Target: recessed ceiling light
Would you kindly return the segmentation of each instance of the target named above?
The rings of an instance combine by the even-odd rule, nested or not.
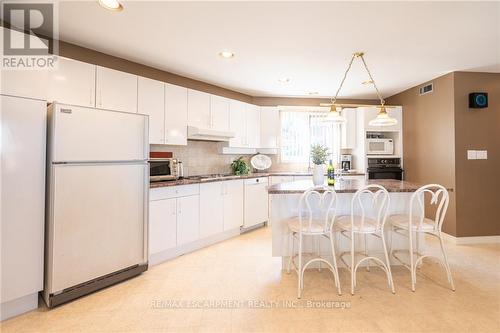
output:
[[[113,11],[121,11],[123,10],[123,6],[122,5],[119,1],[115,0],[98,0],[99,4],[104,8]]]
[[[363,81],[362,84],[364,85],[373,84],[373,81],[371,80],[365,80],[367,81]]]
[[[310,95],[318,95],[318,92],[316,91],[312,91],[307,93]]]
[[[227,50],[222,50],[224,51],[219,52],[219,55],[224,58],[229,59],[234,57],[236,55],[232,52]]]
[[[286,77],[278,79],[279,82],[285,84],[290,82],[291,80],[290,78]]]

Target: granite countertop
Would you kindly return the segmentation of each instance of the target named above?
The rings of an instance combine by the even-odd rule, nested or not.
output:
[[[275,171],[266,173],[270,176],[312,176],[312,172],[303,172],[283,171]],[[355,171],[346,172],[342,171],[339,173],[335,172],[336,175],[341,174],[339,175],[348,176],[363,176],[366,174],[363,172],[359,172],[361,171],[353,170]]]
[[[351,179],[346,179],[344,180],[336,180],[334,190],[338,193],[353,193],[365,186],[371,184],[378,184],[385,187],[388,192],[415,192],[422,184],[413,183],[405,181],[384,179],[369,180]],[[277,184],[269,186],[268,191],[269,194],[300,194],[314,186],[312,180],[301,180],[292,182]]]
[[[245,175],[220,174],[214,175],[204,175],[187,177],[183,179],[166,181],[152,182],[150,184],[150,188],[154,188],[195,184],[240,179],[244,179],[264,177],[273,176],[312,176],[312,173],[300,172],[292,172],[288,171],[286,172],[262,172],[252,173]],[[364,173],[352,172],[347,173],[342,173],[342,175],[347,175],[364,176]]]

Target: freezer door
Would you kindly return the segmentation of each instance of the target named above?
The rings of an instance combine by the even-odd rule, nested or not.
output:
[[[51,156],[51,162],[111,161],[144,160],[148,158],[149,151],[148,134],[148,117],[144,115],[111,111],[58,104],[54,104],[49,109],[49,116],[50,124],[49,128]]]
[[[134,164],[56,165],[52,167],[51,188],[51,204],[48,228],[48,267],[46,279],[51,294],[64,289],[140,263],[145,263],[147,259],[147,197],[148,169],[146,163]]]

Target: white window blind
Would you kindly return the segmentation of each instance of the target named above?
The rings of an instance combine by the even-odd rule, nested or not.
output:
[[[281,162],[288,163],[298,163],[309,164],[310,160],[310,148],[312,144],[321,144],[329,147],[330,157],[334,162],[339,162],[341,133],[340,126],[341,125],[323,121],[327,114],[322,112],[308,112],[286,111],[281,111],[281,150]]]

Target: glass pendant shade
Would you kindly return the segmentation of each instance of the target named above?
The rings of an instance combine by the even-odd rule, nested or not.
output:
[[[387,112],[384,106],[382,106],[378,114],[375,119],[372,119],[369,123],[370,126],[393,126],[397,124],[398,123],[397,119],[390,117]]]
[[[339,113],[334,105],[332,105],[330,111],[329,111],[327,116],[324,121],[326,122],[339,123],[344,123],[346,122],[346,118],[341,115],[340,112]]]

